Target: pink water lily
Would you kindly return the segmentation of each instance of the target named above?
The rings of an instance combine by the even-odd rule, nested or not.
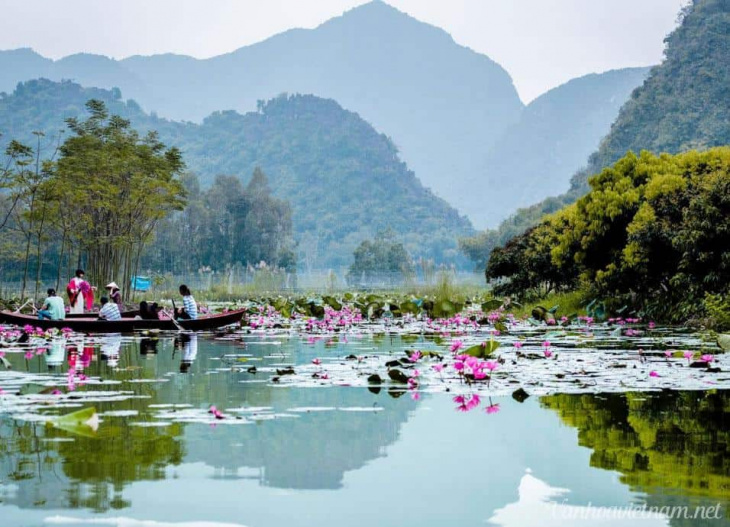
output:
[[[499,363],[495,361],[488,361],[484,363],[484,367],[490,371],[491,372],[495,370],[499,367]]]
[[[481,402],[479,395],[475,394],[473,394],[470,399],[466,403],[466,405],[470,410],[475,408],[478,407]]]
[[[410,353],[409,360],[412,362],[416,362],[420,359],[422,355],[420,350],[415,350],[411,355]]]
[[[652,370],[649,374],[650,377],[660,377],[660,376],[657,371]]]
[[[544,353],[545,358],[549,358],[552,357],[553,353],[551,350],[545,348]]]
[[[711,354],[703,354],[700,359],[701,362],[710,363],[712,363],[715,359],[715,357]]]
[[[684,358],[688,360],[688,362],[692,359],[693,355],[693,353],[689,351],[685,351],[683,354]]]
[[[523,347],[523,343],[520,341],[515,341],[513,344],[513,346],[514,348],[519,350],[520,349]]]
[[[670,350],[665,350],[664,355],[668,358],[672,356],[673,354],[674,353]]]
[[[456,353],[457,352],[464,347],[464,345],[462,341],[457,339],[451,344],[450,348],[449,348],[452,353]]]
[[[437,372],[441,373],[445,366],[444,364],[440,363],[441,364],[436,364],[432,366],[432,369],[436,371]]]
[[[500,407],[498,403],[496,404],[492,404],[486,407],[485,410],[487,414],[492,414],[496,413],[500,411]]]
[[[321,360],[319,358],[315,358],[310,362],[315,365],[319,365],[321,364]]]
[[[542,345],[545,348],[549,348],[551,345],[551,343],[547,340],[543,342]]]

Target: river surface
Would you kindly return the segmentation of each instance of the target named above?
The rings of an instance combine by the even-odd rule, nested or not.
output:
[[[479,402],[467,407],[448,386],[433,391],[311,382],[311,368],[317,377],[334,363],[358,371],[360,361],[345,362],[346,355],[398,355],[414,341],[363,335],[348,342],[283,335],[250,334],[224,341],[202,336],[182,339],[163,335],[152,338],[110,336],[74,342],[59,341],[36,351],[8,352],[4,357],[13,368],[0,373],[0,494],[0,526],[107,525],[123,527],[214,526],[477,526],[628,525],[730,526],[730,391],[718,389],[683,391],[657,388],[623,393],[591,393],[512,396],[508,390],[480,391]],[[94,406],[99,421],[81,425],[58,422],[55,417]],[[287,383],[286,366],[306,368],[307,382]],[[320,357],[331,362],[319,367],[311,362]],[[217,420],[211,406],[221,413]]]

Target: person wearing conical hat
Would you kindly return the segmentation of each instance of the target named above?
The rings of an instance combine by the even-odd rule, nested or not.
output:
[[[109,295],[112,302],[116,303],[120,313],[123,311],[122,297],[119,286],[113,281],[106,285],[106,289],[109,291]]]

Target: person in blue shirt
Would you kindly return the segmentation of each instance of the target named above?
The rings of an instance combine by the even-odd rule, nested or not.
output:
[[[52,320],[65,320],[65,309],[63,299],[56,295],[55,289],[51,288],[47,290],[48,297],[46,298],[42,307],[37,313],[39,320],[47,319]]]
[[[179,292],[183,297],[183,307],[177,310],[176,314],[178,319],[183,319],[196,320],[198,317],[197,303],[193,297],[191,292],[187,285],[183,284],[179,286]]]
[[[101,303],[101,308],[97,317],[101,320],[114,321],[118,321],[122,319],[121,314],[118,307],[116,303],[110,302],[107,297],[101,297],[100,301]]]

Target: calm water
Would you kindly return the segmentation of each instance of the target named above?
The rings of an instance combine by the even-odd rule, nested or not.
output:
[[[21,354],[7,354],[15,370],[48,375],[64,374],[71,363],[86,365],[85,374],[123,383],[79,386],[75,394],[92,390],[131,391],[144,397],[93,404],[103,417],[97,431],[66,430],[43,423],[11,418],[0,409],[0,526],[101,525],[140,527],[199,521],[251,526],[377,526],[686,525],[730,526],[730,392],[665,392],[619,395],[562,395],[528,399],[521,403],[503,396],[492,401],[500,410],[489,415],[481,408],[465,413],[456,411],[450,394],[423,394],[421,399],[352,387],[298,388],[272,385],[262,368],[288,362],[309,363],[312,358],[367,350],[403,348],[399,339],[367,339],[334,348],[293,337],[246,337],[246,346],[202,338],[175,346],[172,337],[143,341],[112,337],[70,350],[58,349],[27,359]],[[652,507],[718,507],[720,519],[618,519],[610,507]],[[225,411],[227,419],[211,425],[205,411],[212,404]],[[22,389],[29,394],[44,387],[30,384]],[[246,371],[256,365],[258,374]]]

